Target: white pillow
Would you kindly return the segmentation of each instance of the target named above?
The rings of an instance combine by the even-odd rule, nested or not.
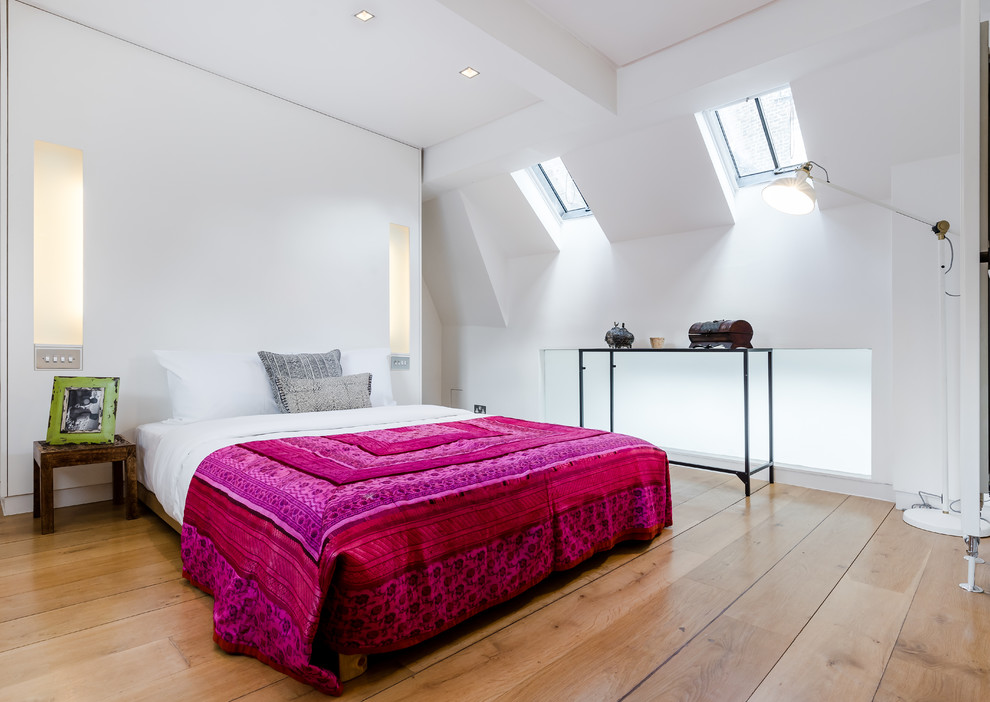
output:
[[[269,378],[257,352],[181,351],[154,351],[155,356],[167,373],[173,420],[183,422],[230,417],[281,413],[273,394]],[[341,350],[340,362],[344,376],[367,372],[372,373],[372,389],[370,400],[372,407],[397,405],[392,395],[390,361],[390,350],[386,348]]]
[[[228,417],[279,413],[264,366],[256,352],[241,353],[206,351],[154,351],[157,360],[167,372],[173,420],[189,422]]]
[[[352,375],[369,371],[372,375],[372,388],[370,400],[373,407],[382,406],[389,406],[397,404],[393,397],[391,382],[390,353],[389,348],[367,348],[361,349],[341,350],[340,361],[343,375]]]

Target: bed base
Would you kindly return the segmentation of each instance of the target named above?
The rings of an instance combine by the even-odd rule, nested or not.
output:
[[[137,485],[138,491],[138,499],[175,531],[181,534],[181,525],[172,518],[165,510],[155,495],[142,484],[139,481]]]
[[[359,677],[367,671],[368,659],[366,654],[338,654],[339,678],[342,683]],[[181,525],[167,513],[155,495],[142,484],[138,482],[138,499],[174,530],[181,535]]]

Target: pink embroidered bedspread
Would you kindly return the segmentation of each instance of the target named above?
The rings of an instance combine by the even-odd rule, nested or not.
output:
[[[248,654],[327,693],[340,694],[341,686],[329,667],[333,653],[380,653],[413,645],[527,589],[553,572],[571,567],[625,539],[651,539],[672,522],[667,456],[651,444],[625,435],[497,417],[316,437],[296,437],[238,444],[215,451],[200,464],[189,488],[182,532],[183,575],[214,598],[215,641],[228,652]]]

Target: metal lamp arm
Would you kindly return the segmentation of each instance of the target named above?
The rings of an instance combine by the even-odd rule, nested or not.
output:
[[[827,171],[825,180],[815,179],[810,170],[811,165],[819,165],[809,161],[804,167],[809,173],[808,177],[816,183],[822,184],[841,192],[886,209],[900,215],[920,222],[929,226],[939,239],[943,239],[950,231],[949,221],[943,220],[933,223],[923,218],[896,208],[886,203],[866,196],[833,183],[828,180]]]

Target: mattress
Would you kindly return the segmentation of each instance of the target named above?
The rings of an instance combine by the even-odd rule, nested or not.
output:
[[[464,410],[428,405],[395,405],[341,411],[294,414],[273,414],[225,418],[187,423],[168,420],[139,426],[136,433],[139,460],[138,479],[157,499],[167,514],[180,524],[183,520],[186,496],[194,473],[204,458],[215,450],[242,442],[293,436],[329,434],[439,422],[462,420],[477,416]]]

